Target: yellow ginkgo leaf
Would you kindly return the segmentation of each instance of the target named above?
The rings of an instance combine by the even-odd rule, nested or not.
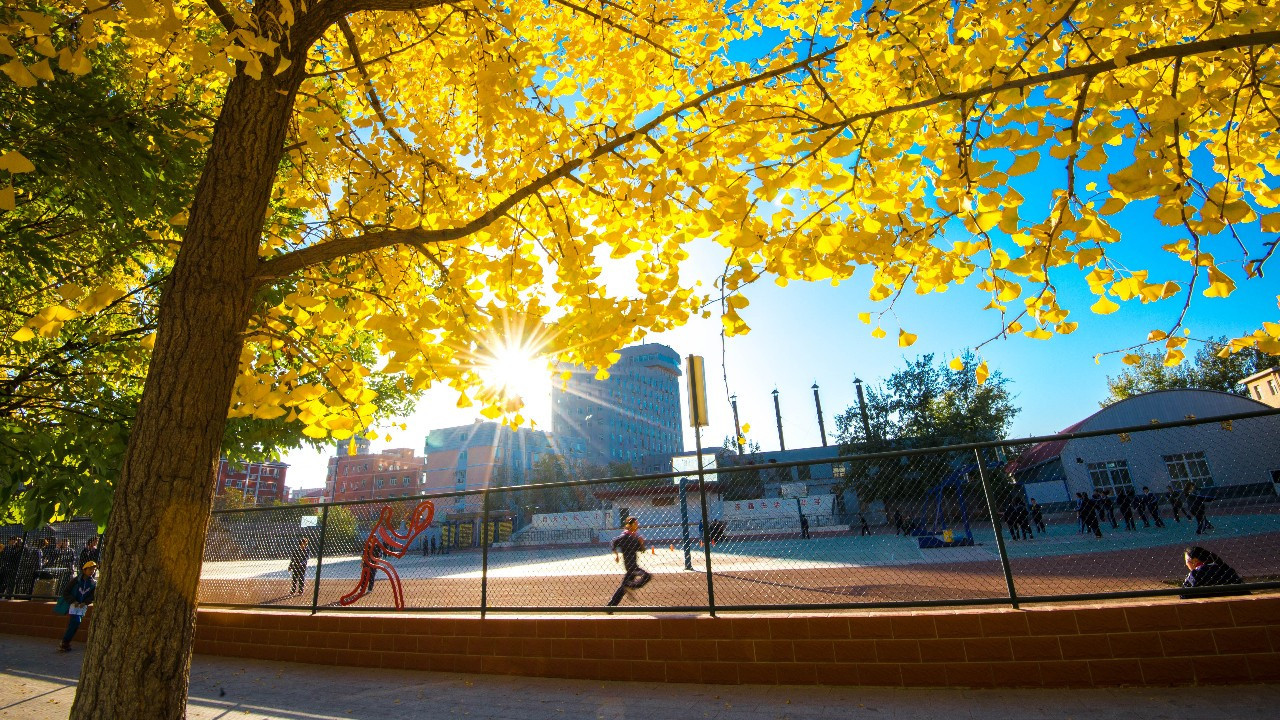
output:
[[[1040,158],[1038,152],[1031,152],[1026,154],[1018,156],[1006,172],[1009,176],[1016,176],[1028,173],[1036,169]]]
[[[16,198],[15,189],[11,186],[0,187],[0,211],[13,211],[16,207]]]
[[[872,337],[878,339],[886,337],[886,332],[880,327],[876,327],[871,333]]]
[[[24,156],[19,152],[11,150],[6,152],[0,156],[0,170],[4,170],[13,173],[23,173],[35,171],[35,166]]]
[[[1181,350],[1177,349],[1171,349],[1167,351],[1163,363],[1166,367],[1173,367],[1181,364],[1185,356]]]
[[[950,361],[949,365],[950,369],[955,371],[959,371],[963,370],[964,365],[962,357],[957,356]]]
[[[750,425],[749,423],[747,424],[743,424],[741,430],[744,435],[750,432]]]
[[[25,342],[29,341],[35,337],[35,334],[31,328],[24,326],[12,335],[12,339],[18,342]]]
[[[915,343],[917,339],[917,335],[915,334],[909,333],[904,330],[900,329],[898,345],[901,347],[908,347]]]
[[[857,315],[859,321],[865,324],[870,324],[871,320],[870,313],[866,312],[862,312]]]
[[[1123,356],[1122,361],[1124,364],[1133,366],[1140,364],[1142,360],[1142,356],[1134,353],[1130,353]]]
[[[986,362],[984,361],[975,368],[975,379],[979,385],[984,384],[989,375],[989,370]]]
[[[1090,308],[1092,312],[1102,315],[1110,314],[1118,310],[1120,306],[1105,296],[1101,296]]]

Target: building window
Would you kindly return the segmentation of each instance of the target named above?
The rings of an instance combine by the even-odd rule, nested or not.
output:
[[[1087,467],[1095,490],[1124,490],[1132,488],[1132,484],[1126,460],[1114,460],[1093,463],[1089,463]]]
[[[1261,384],[1253,386],[1256,399],[1261,401],[1263,396],[1262,391]]]
[[[1181,483],[1191,481],[1195,483],[1197,487],[1210,487],[1214,484],[1204,451],[1196,452],[1166,455],[1162,458],[1166,465],[1171,480]]]
[[[1272,395],[1280,394],[1280,387],[1277,386],[1277,381],[1273,378],[1267,380],[1267,385],[1269,390]]]

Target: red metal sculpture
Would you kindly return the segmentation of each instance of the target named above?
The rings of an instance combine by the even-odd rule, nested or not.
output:
[[[356,587],[338,601],[341,606],[351,605],[369,592],[375,573],[379,570],[385,573],[392,587],[396,609],[404,609],[403,593],[398,574],[390,563],[382,559],[383,554],[398,558],[403,557],[414,539],[431,525],[434,515],[434,504],[427,499],[417,505],[409,515],[406,534],[397,533],[397,525],[392,524],[392,507],[384,506],[363,547],[361,574]]]

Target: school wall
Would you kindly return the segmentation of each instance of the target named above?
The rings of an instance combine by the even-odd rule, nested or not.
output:
[[[1280,683],[1280,595],[1186,601],[1170,600],[1086,606],[827,615],[742,615],[682,617],[431,617],[382,614],[307,614],[201,609],[197,615],[196,653],[335,665],[589,679],[742,684],[992,687],[1081,687]],[[0,601],[0,633],[42,636],[55,643],[66,624],[45,602]]]

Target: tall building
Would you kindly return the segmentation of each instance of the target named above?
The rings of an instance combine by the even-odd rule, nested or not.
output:
[[[621,359],[610,368],[607,380],[596,380],[594,372],[581,367],[567,367],[571,375],[561,388],[561,381],[553,382],[553,432],[558,437],[579,437],[585,440],[587,459],[595,463],[626,462],[636,467],[647,456],[683,453],[683,431],[681,421],[681,358],[674,350],[662,344],[643,344],[621,349]]]
[[[326,482],[326,488],[332,487],[332,494],[325,498],[335,501],[363,500],[398,497],[423,494],[426,458],[415,456],[412,448],[386,449],[379,453],[369,453],[339,457],[332,463],[332,473]]]
[[[528,484],[534,466],[543,456],[559,456],[571,463],[581,460],[586,452],[584,442],[579,437],[559,438],[545,432],[525,427],[513,428],[498,423],[478,421],[470,425],[431,430],[425,441],[426,469],[426,488],[428,492],[442,492],[483,489],[493,483],[504,485]]]
[[[262,505],[277,501],[288,501],[288,490],[285,484],[288,464],[279,462],[237,462],[221,459],[217,474],[215,494],[220,496],[228,489],[235,489],[243,492],[246,502],[255,505]]]

